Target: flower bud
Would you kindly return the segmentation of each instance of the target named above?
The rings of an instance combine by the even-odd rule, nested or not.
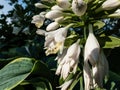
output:
[[[53,10],[58,10],[62,11],[64,9],[58,6],[59,5],[55,5],[50,9]]]
[[[70,8],[70,4],[69,0],[57,0],[57,2],[58,6],[59,6],[64,9],[69,9]]]
[[[107,10],[109,10],[117,8],[119,5],[120,7],[120,0],[106,0],[102,5],[102,9]]]
[[[62,14],[62,11],[56,10],[52,10],[48,12],[45,16],[46,18],[54,20],[55,19],[62,16],[63,12]]]
[[[80,16],[84,15],[87,9],[87,4],[82,0],[73,0],[72,3],[72,11],[78,16]]]
[[[41,3],[35,3],[35,7],[40,8],[46,8],[49,7]]]
[[[57,29],[59,27],[59,23],[55,22],[50,23],[46,28],[46,31],[51,31]]]

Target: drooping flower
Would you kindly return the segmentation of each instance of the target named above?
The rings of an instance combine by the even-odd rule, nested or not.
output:
[[[70,28],[72,24],[71,24],[65,27],[60,28],[56,30],[49,32],[48,32],[42,30],[38,30],[37,33],[40,34],[45,35],[45,41],[44,46],[46,50],[46,53],[45,51],[46,55],[52,54],[56,54],[60,49],[61,54],[63,49],[65,39],[66,39],[67,32],[69,28]]]
[[[108,62],[102,50],[101,51],[99,57],[99,62],[94,66],[96,67],[92,67],[93,79],[93,85],[95,86],[93,87],[98,86],[102,88],[103,88],[103,79],[104,79],[107,74],[108,76],[109,65],[108,67]]]
[[[93,33],[92,26],[93,25],[89,25],[89,34],[85,45],[84,58],[84,65],[83,70],[84,76],[85,90],[89,90],[95,88],[96,86],[101,87],[103,87],[103,80],[108,71],[108,63],[104,54],[101,50],[98,42]]]
[[[44,14],[45,16],[45,12],[42,12],[38,15],[36,15],[31,18],[34,19],[30,22],[35,24],[37,28],[39,28],[43,25],[45,18]]]
[[[84,15],[87,9],[87,4],[82,0],[73,0],[72,3],[72,11],[78,16],[80,16]]]
[[[86,61],[90,60],[89,61],[92,65],[93,67],[98,61],[100,50],[100,46],[96,38],[93,33],[92,25],[89,25],[89,33],[88,37],[86,41],[84,55],[84,60]]]
[[[107,10],[109,10],[117,8],[119,5],[120,7],[120,0],[106,0],[102,5],[102,9]]]
[[[88,37],[86,41],[84,52],[84,67],[83,68],[84,76],[85,90],[91,90],[89,89],[93,88],[93,82],[92,75],[88,61],[89,63],[90,61],[90,63],[94,68],[97,63],[99,59],[100,47],[100,46],[96,38],[93,33],[92,25],[89,25],[89,33]]]
[[[66,79],[69,74],[69,73],[73,72],[71,73],[75,73],[78,65],[79,60],[80,48],[79,41],[81,40],[79,40],[73,44],[69,47],[67,51],[66,50],[64,51],[63,52],[61,56],[57,56],[59,57],[57,58],[59,61],[58,60],[59,64],[58,62],[58,67],[56,71],[56,74],[59,75],[60,74],[63,79]]]
[[[57,2],[58,6],[59,6],[64,9],[69,9],[71,4],[70,4],[69,0],[57,0]]]

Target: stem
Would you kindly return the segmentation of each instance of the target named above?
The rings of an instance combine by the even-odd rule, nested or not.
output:
[[[86,32],[86,25],[84,28],[84,39],[86,40],[87,39]]]
[[[92,24],[89,24],[88,28],[89,26],[89,33],[93,33],[93,28]]]
[[[68,25],[64,28],[68,29],[75,24],[72,23]]]
[[[103,10],[102,7],[100,7],[96,9],[95,12],[96,13],[98,13],[102,11]]]

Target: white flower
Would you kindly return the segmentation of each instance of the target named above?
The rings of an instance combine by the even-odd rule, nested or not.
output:
[[[72,78],[71,80],[67,81],[60,86],[56,88],[61,88],[61,90],[68,90],[69,86],[72,84],[73,80]]]
[[[45,41],[44,46],[46,50],[45,54],[46,52],[46,55],[52,54],[56,54],[59,50],[61,54],[62,53],[65,39],[66,39],[67,32],[68,30],[73,24],[71,24],[65,27],[63,27],[53,31],[47,32],[43,30],[39,29],[36,31],[36,33],[42,35],[40,34],[45,35]]]
[[[96,86],[101,87],[103,87],[103,80],[105,76],[108,72],[108,63],[104,54],[103,51],[100,50],[100,47],[98,42],[93,33],[92,26],[93,25],[89,25],[89,35],[85,45],[84,58],[84,65],[83,70],[84,76],[85,90],[89,90],[95,88]]]
[[[45,16],[46,18],[54,20],[59,17],[63,16],[63,12],[59,10],[52,10],[48,12],[47,12]]]
[[[48,32],[46,33],[45,38],[45,42],[44,46],[46,50],[45,54],[46,52],[46,55],[53,54],[57,53],[59,50],[61,51],[63,47],[65,39],[66,39],[67,31],[68,28],[64,27],[65,28],[60,28],[54,31]]]
[[[94,88],[96,86],[102,87],[100,88],[103,88],[103,79],[104,79],[107,74],[108,76],[108,70],[109,68],[107,60],[103,52],[104,51],[101,51],[99,57],[99,62],[94,66],[96,67],[92,67],[93,79]]]
[[[57,22],[53,22],[51,23],[46,27],[46,31],[50,31],[55,30],[59,27],[59,23]]]
[[[96,38],[93,33],[92,26],[93,25],[89,25],[89,33],[88,37],[86,41],[84,53],[84,60],[86,61],[90,60],[89,61],[92,65],[93,66],[97,63],[99,56],[100,50],[100,46]]]
[[[69,0],[57,0],[57,2],[58,6],[59,6],[64,9],[69,9],[71,4],[70,4]]]
[[[35,3],[35,7],[40,8],[46,8],[49,7],[41,3]]]
[[[102,4],[102,8],[105,10],[109,10],[114,9],[119,6],[120,6],[120,0],[107,0]]]
[[[78,16],[80,16],[84,15],[87,9],[87,4],[82,0],[73,0],[72,3],[72,11]]]
[[[38,15],[36,15],[31,18],[34,19],[30,22],[35,24],[37,28],[39,28],[43,25],[45,18],[44,16],[45,12],[42,12]]]
[[[77,41],[77,42],[73,44],[68,48],[67,52],[65,51],[64,53],[64,50],[61,56],[61,58],[59,55],[57,59],[59,60],[58,63],[59,64],[57,69],[56,72],[57,75],[61,74],[61,77],[64,79],[66,79],[69,74],[69,73],[73,72],[71,73],[75,73],[78,65],[79,60],[80,48],[79,42],[80,40]]]
[[[61,10],[59,11],[65,10],[57,5],[53,5],[55,6],[51,7],[51,10]]]

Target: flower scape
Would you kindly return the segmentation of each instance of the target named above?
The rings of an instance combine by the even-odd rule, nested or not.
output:
[[[57,60],[57,67],[56,72],[55,74],[60,76],[60,79],[63,79],[64,83],[56,88],[61,88],[61,90],[69,90],[69,89],[76,77],[79,77],[83,75],[84,81],[84,90],[96,89],[95,88],[97,87],[102,88],[105,88],[103,86],[104,80],[108,74],[109,68],[107,59],[105,55],[102,47],[99,42],[97,38],[99,38],[102,34],[101,32],[97,32],[97,30],[99,30],[104,27],[105,23],[104,24],[104,19],[116,17],[120,17],[120,13],[118,9],[120,5],[120,0],[42,0],[34,5],[38,8],[42,10],[38,15],[33,16],[31,23],[34,23],[37,28],[38,28],[36,32],[37,34],[45,36],[44,49],[46,50],[45,52],[46,56],[50,55],[51,54],[57,54],[57,56],[55,60]],[[47,21],[51,22],[47,25],[45,29],[41,28]],[[83,68],[80,70],[78,65],[82,65]],[[72,78],[68,78],[72,73]]]

